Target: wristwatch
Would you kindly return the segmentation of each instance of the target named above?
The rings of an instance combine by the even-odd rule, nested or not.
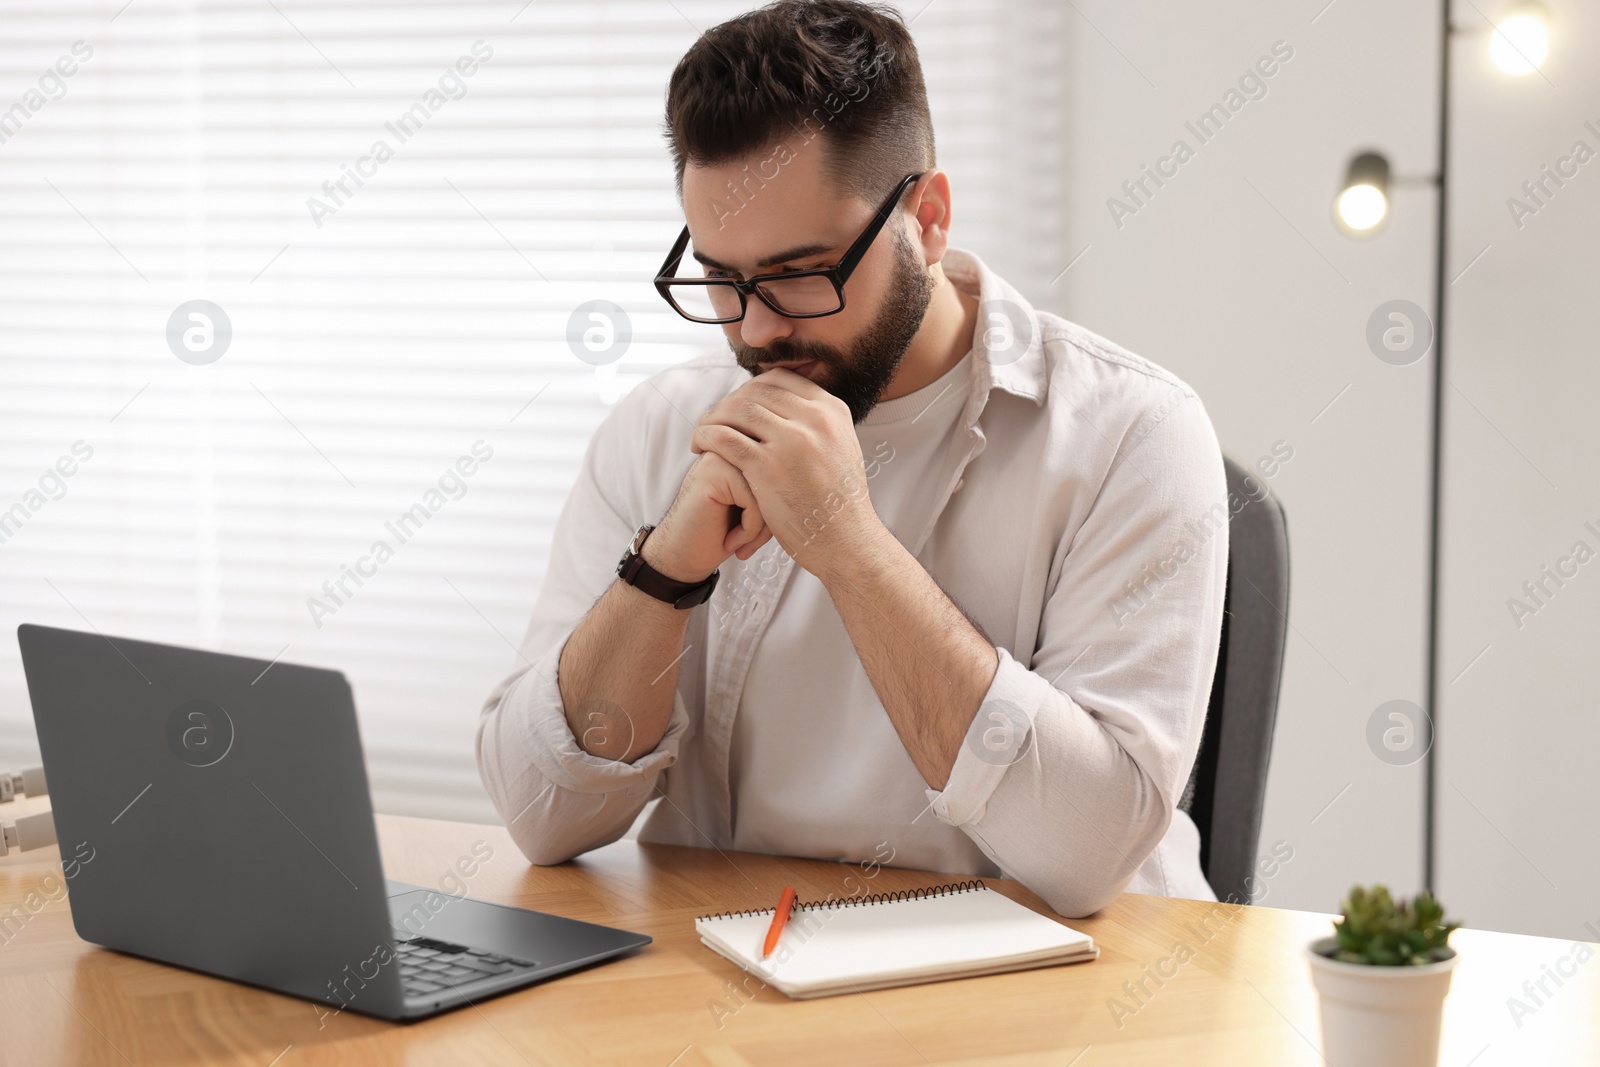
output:
[[[691,583],[671,579],[649,566],[642,557],[642,546],[649,535],[656,527],[655,523],[639,526],[632,541],[619,561],[616,574],[625,582],[657,599],[671,604],[679,610],[690,609],[709,600],[719,578],[719,571],[715,571],[705,579]]]

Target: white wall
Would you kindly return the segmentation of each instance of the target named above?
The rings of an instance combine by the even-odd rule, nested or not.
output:
[[[1364,339],[1367,316],[1382,302],[1402,298],[1431,310],[1438,9],[1371,0],[1294,5],[1236,2],[1226,12],[1082,2],[1069,66],[1076,109],[1065,176],[1069,246],[1089,249],[1044,302],[1185,376],[1204,396],[1225,446],[1247,462],[1281,439],[1295,456],[1270,483],[1286,506],[1291,537],[1291,629],[1263,836],[1295,846],[1295,858],[1269,883],[1265,904],[1332,910],[1352,881],[1419,889],[1422,877],[1423,765],[1395,766],[1378,758],[1367,740],[1368,720],[1381,702],[1424,702],[1431,356],[1401,368],[1377,360]],[[1519,227],[1506,201],[1582,142],[1600,154],[1600,75],[1584,59],[1600,39],[1600,3],[1557,0],[1545,72],[1511,78],[1489,63],[1487,19],[1501,6],[1459,3],[1455,16],[1446,347],[1436,891],[1471,926],[1594,940],[1600,923],[1600,857],[1584,846],[1595,810],[1592,762],[1600,734],[1592,662],[1600,631],[1600,474],[1593,406],[1595,273],[1600,264],[1600,155],[1580,167]],[[1287,40],[1295,55],[1246,106],[1134,214],[1115,224],[1105,206],[1258,56]],[[1391,222],[1365,241],[1343,236],[1328,211],[1349,155],[1370,146],[1387,154],[1398,178]],[[1554,566],[1570,575],[1534,601],[1522,584]],[[1537,612],[1514,616],[1510,598]]]
[[[1294,456],[1269,483],[1286,507],[1291,555],[1291,624],[1261,848],[1288,841],[1295,857],[1265,884],[1264,904],[1331,911],[1354,881],[1380,881],[1408,894],[1421,888],[1423,763],[1398,768],[1375,757],[1365,738],[1369,716],[1389,699],[1424,700],[1430,357],[1405,368],[1382,363],[1366,346],[1365,323],[1378,304],[1399,297],[1429,306],[1435,200],[1425,183],[1396,191],[1392,223],[1376,239],[1352,240],[1337,232],[1329,209],[1350,155],[1369,146],[1385,151],[1400,174],[1427,175],[1435,158],[1436,15],[1428,6],[1342,0],[1318,16],[1322,4],[1238,2],[1225,7],[1082,1],[1068,62],[1074,106],[1065,179],[1071,249],[1089,249],[1042,302],[1180,374],[1203,396],[1225,448],[1248,464],[1285,441]],[[1280,40],[1294,53],[1208,144],[1185,129]],[[1114,222],[1106,202],[1180,138],[1187,140],[1195,155],[1133,215]]]
[[[1552,0],[1552,52],[1543,77],[1507,78],[1484,61],[1483,33],[1457,40],[1451,240],[1457,272],[1487,246],[1489,251],[1451,287],[1447,325],[1444,611],[1439,782],[1440,892],[1474,924],[1593,941],[1583,922],[1600,923],[1600,858],[1593,849],[1595,758],[1600,739],[1595,651],[1600,635],[1600,559],[1564,564],[1574,575],[1533,601],[1521,587],[1572,554],[1576,541],[1599,554],[1600,498],[1600,436],[1593,413],[1600,375],[1595,358],[1596,271],[1600,264],[1600,156],[1586,163],[1518,227],[1506,202],[1514,196],[1532,205],[1521,187],[1583,142],[1600,154],[1600,74],[1592,64],[1600,42],[1600,2]],[[1459,25],[1483,24],[1470,4],[1455,13]],[[1537,611],[1517,619],[1507,604],[1513,596]]]

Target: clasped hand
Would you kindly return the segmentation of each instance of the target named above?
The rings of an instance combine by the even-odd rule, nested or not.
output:
[[[766,527],[738,552],[744,559],[775,536],[786,553],[817,577],[824,577],[828,563],[860,544],[878,520],[867,493],[863,458],[848,404],[804,376],[786,368],[774,368],[760,374],[717,403],[701,417],[690,440],[693,453],[712,452],[740,470],[755,497]]]

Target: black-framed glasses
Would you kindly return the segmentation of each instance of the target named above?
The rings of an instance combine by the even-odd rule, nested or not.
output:
[[[845,307],[844,285],[908,189],[926,171],[907,175],[878,210],[874,218],[839,261],[831,267],[757,275],[743,281],[718,278],[684,278],[674,277],[691,236],[686,224],[654,280],[657,289],[678,314],[694,322],[720,324],[741,321],[745,314],[747,297],[753,295],[778,314],[792,318],[811,318],[836,314]]]

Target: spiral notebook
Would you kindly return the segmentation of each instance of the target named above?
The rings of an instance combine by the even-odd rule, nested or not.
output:
[[[1091,937],[1022,906],[977,880],[840,901],[796,903],[773,954],[763,961],[760,954],[775,908],[697,916],[696,929],[704,944],[792,998],[802,999],[1092,960],[1100,954]]]

